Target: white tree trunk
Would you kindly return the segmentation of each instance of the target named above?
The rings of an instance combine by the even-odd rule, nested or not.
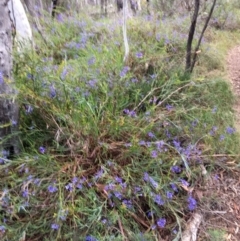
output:
[[[8,6],[10,13],[10,17],[14,26],[16,33],[15,39],[14,41],[18,44],[18,48],[20,46],[25,47],[30,46],[32,42],[32,31],[27,17],[23,6],[20,0],[9,0],[8,2]]]
[[[124,58],[124,62],[126,62],[128,58],[129,54],[129,47],[127,35],[127,19],[128,7],[127,0],[123,0],[123,26],[122,24],[123,32],[123,36],[125,51]]]
[[[12,78],[12,49],[13,39],[12,35],[13,23],[10,16],[9,11],[8,5],[10,0],[0,0],[0,147],[1,151],[5,150],[4,155],[6,157],[11,154],[18,153],[18,144],[17,137],[13,135],[17,129],[19,120],[19,115],[18,106],[15,101],[16,93],[14,89]],[[9,154],[5,153],[9,152]]]

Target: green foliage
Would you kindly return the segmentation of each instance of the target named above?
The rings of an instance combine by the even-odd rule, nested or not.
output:
[[[14,160],[2,158],[0,187],[2,191],[0,219],[5,221],[0,228],[4,230],[2,240],[18,240],[25,235],[27,240],[93,240],[90,235],[99,240],[122,240],[124,235],[129,240],[155,240],[165,236],[174,237],[180,232],[185,215],[197,208],[197,203],[191,190],[201,178],[201,164],[206,166],[222,160],[215,159],[213,154],[235,154],[239,143],[233,125],[232,102],[233,98],[227,83],[223,80],[186,76],[182,70],[185,42],[179,26],[173,24],[175,32],[166,28],[166,22],[157,21],[156,24],[146,18],[132,19],[128,28],[131,48],[131,53],[127,66],[123,65],[123,48],[120,23],[116,21],[110,22],[96,22],[89,19],[62,16],[56,21],[49,20],[42,24],[47,43],[36,33],[36,51],[26,52],[15,58],[15,78],[18,89],[21,114],[20,128],[23,154]]]

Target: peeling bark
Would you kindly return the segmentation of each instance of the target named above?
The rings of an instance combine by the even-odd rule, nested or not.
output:
[[[9,153],[6,156],[17,154],[19,151],[19,145],[18,139],[15,135],[18,128],[19,116],[19,111],[17,103],[15,102],[16,92],[13,85],[12,76],[12,52],[13,38],[12,36],[13,24],[11,20],[9,11],[8,6],[10,0],[0,0],[0,151],[5,150],[5,153]]]
[[[197,239],[197,235],[198,229],[203,218],[201,214],[197,213],[194,213],[193,216],[190,221],[189,221],[187,226],[184,232],[183,231],[182,239],[180,240],[185,241],[196,241]]]

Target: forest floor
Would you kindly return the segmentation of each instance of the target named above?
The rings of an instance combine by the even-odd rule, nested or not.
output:
[[[200,199],[206,198],[205,199],[201,208],[201,212],[203,215],[203,220],[199,232],[198,241],[206,240],[213,241],[240,241],[240,172],[237,157],[235,162],[226,159],[228,165],[226,169],[221,169],[217,170],[210,175],[206,177],[205,185],[196,190]],[[235,127],[240,134],[240,46],[238,46],[229,51],[227,58],[227,66],[228,78],[230,79],[233,91],[236,98],[234,107],[236,119]]]

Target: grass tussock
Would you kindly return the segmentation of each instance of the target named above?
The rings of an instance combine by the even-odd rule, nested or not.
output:
[[[20,157],[10,161],[4,154],[1,159],[1,207],[0,218],[2,223],[0,231],[2,240],[82,240],[129,240],[158,240],[162,237],[173,239],[180,236],[184,222],[199,205],[193,189],[201,179],[202,164],[208,171],[216,163],[224,165],[225,158],[215,158],[216,154],[237,154],[238,139],[233,124],[232,102],[233,98],[228,85],[224,80],[217,78],[210,79],[199,76],[191,78],[183,73],[185,41],[187,32],[173,24],[175,31],[167,30],[165,21],[146,22],[146,18],[134,18],[129,24],[129,39],[131,47],[131,54],[127,65],[123,65],[123,47],[120,22],[97,22],[93,20],[60,15],[56,21],[48,20],[43,25],[44,36],[40,36],[36,32],[36,51],[24,52],[16,60],[14,73],[19,96],[21,115],[20,131],[23,151]],[[203,47],[208,48],[208,42]]]

